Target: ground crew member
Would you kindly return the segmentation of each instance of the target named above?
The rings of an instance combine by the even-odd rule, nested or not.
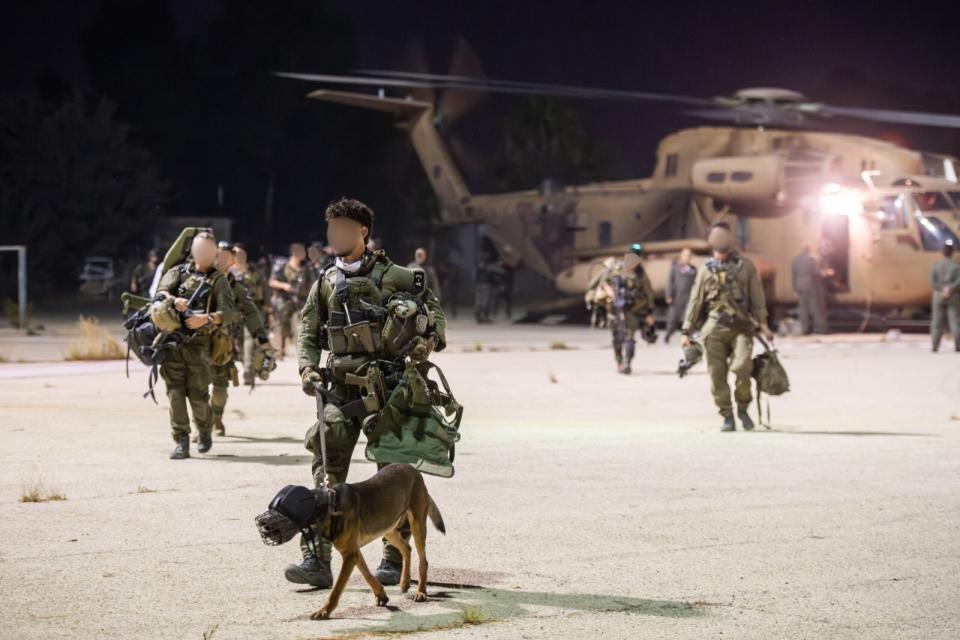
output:
[[[960,352],[960,265],[952,259],[955,248],[952,240],[947,240],[943,248],[943,257],[933,265],[930,271],[930,283],[933,290],[932,295],[931,331],[932,345],[932,351],[937,352],[946,324],[954,341],[956,351]]]
[[[427,250],[423,247],[419,247],[415,249],[414,261],[407,265],[407,269],[422,269],[426,276],[426,282],[427,286],[436,296],[438,300],[442,299],[440,283],[436,270],[428,260]]]
[[[707,240],[714,254],[697,272],[682,328],[684,349],[690,346],[690,334],[697,329],[701,331],[714,401],[723,419],[722,431],[735,431],[735,425],[727,375],[731,370],[735,376],[734,398],[737,406],[737,414],[744,429],[751,430],[754,426],[747,410],[752,400],[751,383],[753,333],[758,327],[769,342],[774,337],[767,324],[767,310],[762,284],[755,265],[735,251],[733,235],[727,223],[719,222],[712,226]]]
[[[612,271],[603,285],[606,299],[610,301],[608,316],[612,332],[612,344],[618,372],[628,375],[631,373],[631,365],[635,352],[635,334],[642,324],[653,326],[655,299],[651,283],[643,267],[641,258],[637,253],[629,252],[624,255],[618,269]]]
[[[819,265],[811,253],[810,246],[805,246],[799,255],[793,259],[791,267],[793,288],[797,295],[798,305],[798,314],[803,334],[825,334],[828,330],[826,311],[825,289]]]
[[[666,301],[669,306],[665,337],[664,341],[668,344],[672,335],[682,324],[696,272],[696,268],[691,264],[692,254],[691,250],[685,247],[681,251],[676,261],[672,263],[666,290]]]
[[[374,363],[383,375],[387,397],[397,383],[404,368],[403,357],[391,356],[384,351],[387,339],[379,340],[384,327],[382,311],[393,296],[415,300],[429,316],[431,331],[411,339],[402,351],[412,358],[426,359],[430,352],[444,349],[446,320],[435,294],[426,287],[426,275],[421,269],[408,269],[392,263],[381,250],[372,251],[366,247],[373,223],[373,212],[364,203],[344,197],[326,208],[327,236],[337,255],[335,264],[327,268],[311,289],[301,313],[301,328],[298,339],[298,362],[303,391],[314,396],[317,383],[326,382],[324,417],[327,456],[326,467],[329,484],[346,481],[352,454],[360,433],[362,420],[368,415],[358,386],[347,383],[346,375]],[[330,540],[324,539],[316,546],[305,537],[301,546],[305,557],[301,564],[288,566],[284,575],[292,582],[328,588],[332,581],[330,566]],[[383,560],[374,573],[383,585],[396,585],[400,580],[401,556],[397,549],[385,543]],[[317,486],[322,485],[319,434],[314,426],[305,435],[305,447],[314,454],[313,471]],[[320,550],[319,558],[311,551],[318,546]],[[326,359],[321,358],[324,350],[329,351]]]
[[[212,382],[209,362],[210,334],[214,327],[233,321],[235,310],[228,284],[222,273],[216,270],[217,242],[210,232],[201,232],[192,240],[190,260],[165,272],[158,285],[158,295],[172,300],[176,311],[186,316],[183,322],[190,333],[181,345],[170,353],[160,366],[160,374],[166,384],[173,438],[177,445],[169,457],[175,459],[189,458],[190,426],[187,404],[189,400],[199,441],[198,451],[205,454],[212,446],[209,386]],[[205,288],[203,295],[193,295],[201,287]]]

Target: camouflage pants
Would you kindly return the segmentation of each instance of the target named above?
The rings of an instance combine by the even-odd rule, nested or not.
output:
[[[180,436],[190,434],[190,418],[187,408],[188,400],[193,414],[194,425],[199,432],[208,432],[212,429],[209,403],[210,396],[208,391],[211,381],[211,374],[207,356],[208,344],[204,341],[183,346],[170,354],[160,367],[160,374],[165,383],[169,405],[170,420],[174,441]]]
[[[642,316],[625,311],[620,318],[611,312],[608,316],[612,333],[612,346],[617,364],[630,364],[635,354],[635,335],[641,324]]]
[[[231,362],[225,365],[211,365],[211,373],[212,391],[210,395],[210,405],[212,417],[217,418],[222,417],[228,397],[228,388],[232,379],[233,373],[236,369],[235,364]]]
[[[361,431],[360,419],[347,419],[336,405],[326,404],[324,408],[324,435],[327,456],[326,467],[326,479],[330,486],[346,481],[353,453]],[[316,423],[306,431],[304,447],[313,453],[312,470],[315,486],[322,486],[324,479],[322,471],[320,438]],[[402,556],[397,548],[387,543],[384,538],[383,543],[383,558],[399,564],[402,560]],[[318,550],[322,559],[329,561],[331,556],[332,541],[322,538]],[[301,549],[304,558],[311,554],[310,545],[305,536],[301,536]],[[408,524],[404,524],[400,531],[404,540],[409,540],[410,532]]]
[[[954,294],[948,300],[944,300],[939,292],[935,292],[932,297],[931,320],[931,336],[933,349],[938,349],[944,332],[947,327],[953,339],[956,350],[960,351],[960,295]]]
[[[752,401],[751,381],[752,363],[752,336],[738,330],[717,325],[709,328],[705,325],[703,343],[706,361],[711,382],[711,391],[716,405],[722,417],[732,417],[733,411],[727,375],[732,372],[735,376],[734,399],[739,407],[747,407]]]

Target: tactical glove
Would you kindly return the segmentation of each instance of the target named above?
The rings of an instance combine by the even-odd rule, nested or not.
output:
[[[316,393],[315,386],[323,381],[320,374],[311,369],[304,369],[301,375],[301,383],[302,389],[307,395],[314,396]]]
[[[407,345],[404,350],[405,354],[412,360],[416,362],[421,362],[427,360],[437,345],[437,338],[434,334],[426,337],[418,336],[414,337]]]

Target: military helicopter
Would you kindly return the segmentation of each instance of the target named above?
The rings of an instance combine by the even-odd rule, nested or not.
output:
[[[819,251],[832,304],[870,310],[909,310],[929,305],[928,270],[949,238],[960,246],[960,160],[951,156],[914,151],[877,138],[824,131],[832,121],[850,119],[960,129],[959,115],[833,106],[810,101],[795,91],[776,88],[748,88],[726,97],[708,98],[486,79],[482,77],[363,69],[350,76],[278,72],[283,77],[322,83],[377,87],[377,95],[324,89],[309,92],[309,98],[387,113],[408,135],[440,204],[442,221],[448,225],[481,223],[497,246],[510,246],[513,260],[553,280],[558,291],[570,297],[582,294],[607,257],[626,251],[633,242],[642,241],[647,252],[646,268],[659,295],[663,293],[672,260],[683,246],[706,254],[705,232],[714,221],[727,220],[735,230],[743,252],[757,263],[774,313],[780,315],[797,301],[791,283],[790,261],[806,246]],[[646,178],[493,194],[471,194],[438,128],[441,121],[434,102],[410,95],[388,97],[386,89],[403,92],[451,90],[679,104],[691,115],[729,124],[682,129],[660,140],[654,174]]]

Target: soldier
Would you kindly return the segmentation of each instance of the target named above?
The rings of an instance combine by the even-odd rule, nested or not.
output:
[[[684,247],[681,251],[676,261],[672,263],[666,290],[666,301],[669,306],[665,337],[664,341],[668,344],[672,335],[682,324],[684,315],[689,299],[691,290],[696,274],[696,268],[691,264],[692,254],[690,248]]]
[[[325,271],[310,291],[301,313],[301,329],[298,339],[298,361],[303,391],[309,395],[317,394],[317,385],[325,381],[324,434],[327,452],[326,468],[329,484],[335,484],[346,480],[352,453],[361,431],[361,423],[368,414],[356,383],[347,383],[347,375],[375,364],[383,375],[387,398],[404,370],[403,357],[391,356],[384,351],[387,339],[380,340],[384,317],[382,313],[391,299],[413,301],[428,314],[430,330],[424,335],[413,337],[401,351],[414,359],[426,359],[430,352],[442,350],[445,345],[445,316],[437,298],[426,286],[426,278],[423,270],[403,268],[392,263],[381,250],[371,251],[365,247],[373,222],[373,211],[357,200],[344,198],[329,204],[325,213],[329,241],[337,252],[336,264]],[[332,582],[330,568],[330,541],[322,536],[319,558],[312,550],[318,547],[305,535],[301,545],[304,559],[301,564],[287,566],[285,577],[292,582],[328,588]],[[384,555],[375,575],[383,585],[396,585],[400,579],[401,557],[397,549],[384,543]],[[306,432],[305,447],[315,454],[312,467],[316,484],[322,485],[319,435],[315,426]],[[323,349],[330,351],[324,362],[321,353]],[[346,324],[356,328],[349,333],[344,330]]]
[[[698,270],[686,311],[682,331],[684,350],[691,345],[690,333],[700,327],[714,400],[723,419],[722,431],[736,431],[727,375],[731,369],[736,378],[734,396],[737,406],[737,414],[745,430],[752,430],[754,425],[747,412],[752,399],[751,382],[753,335],[757,326],[769,342],[774,337],[767,324],[766,302],[761,281],[753,263],[739,255],[734,248],[734,238],[729,226],[721,221],[711,227],[708,240],[714,256]]]
[[[428,262],[428,257],[427,250],[423,247],[419,247],[415,249],[414,261],[407,265],[407,269],[422,269],[426,275],[426,280],[427,288],[434,292],[438,300],[442,300],[440,284],[435,268]]]
[[[612,344],[618,371],[628,376],[631,372],[631,365],[635,352],[635,334],[642,324],[652,328],[654,320],[653,312],[655,304],[654,293],[649,279],[643,267],[640,255],[634,251],[625,254],[618,269],[614,270],[603,284],[606,299],[611,301],[608,317],[612,332]]]
[[[132,272],[129,285],[130,292],[139,296],[146,297],[150,297],[150,287],[152,286],[159,260],[159,252],[155,249],[151,249],[148,253],[146,262],[138,264]]]
[[[285,354],[287,341],[292,341],[295,334],[293,323],[296,314],[306,297],[314,278],[312,268],[306,258],[306,251],[302,243],[292,243],[290,247],[290,255],[288,259],[277,264],[272,273],[269,285],[273,292],[273,303],[274,311],[281,336],[280,357]]]
[[[793,288],[797,295],[798,303],[798,313],[803,333],[825,334],[828,330],[826,314],[825,293],[822,275],[816,260],[811,254],[810,246],[804,246],[803,251],[792,260],[792,278]]]
[[[234,362],[244,349],[244,328],[254,337],[261,346],[270,343],[261,318],[260,311],[253,301],[245,285],[236,278],[231,269],[234,265],[234,247],[226,242],[220,242],[216,263],[217,270],[224,274],[229,287],[231,298],[236,311],[233,321],[228,323],[234,346],[233,357],[227,364],[211,364],[211,378],[213,387],[210,399],[212,426],[219,436],[225,436],[225,427],[223,421],[223,415],[228,396],[228,388],[231,381],[237,386],[237,370]]]
[[[947,324],[954,341],[956,351],[960,352],[960,265],[952,259],[955,248],[952,240],[948,239],[945,243],[943,249],[943,257],[932,266],[930,273],[930,283],[933,290],[932,295],[931,333],[932,343],[932,351],[937,353],[944,330],[944,325]]]
[[[245,287],[259,315],[261,323],[264,329],[264,335],[268,336],[269,302],[267,280],[258,269],[249,267],[247,252],[241,243],[235,243],[233,254],[233,263],[229,271],[237,281]],[[254,363],[255,351],[254,342],[255,336],[247,331],[242,342],[244,370],[243,378],[245,385],[250,386],[254,384]]]
[[[172,301],[177,313],[186,314],[185,325],[191,332],[179,347],[171,352],[160,366],[160,373],[166,384],[173,438],[177,445],[169,457],[175,459],[189,458],[190,425],[187,404],[189,398],[199,442],[198,451],[205,453],[212,447],[209,387],[211,383],[211,374],[208,356],[210,347],[210,333],[216,327],[233,320],[235,309],[226,279],[215,267],[217,244],[213,234],[203,231],[194,238],[191,247],[192,259],[164,273],[158,287],[158,295]]]

